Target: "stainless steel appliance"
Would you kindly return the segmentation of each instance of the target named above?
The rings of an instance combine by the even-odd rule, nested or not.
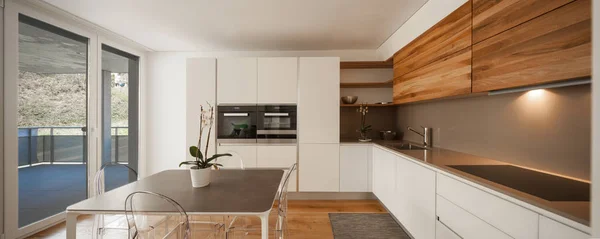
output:
[[[217,109],[218,114],[217,119],[217,127],[216,131],[217,135],[217,143],[257,143],[257,106],[218,106]]]
[[[259,105],[257,110],[258,114],[257,119],[258,117],[257,142],[260,143],[296,143],[297,135],[297,109],[296,105]]]

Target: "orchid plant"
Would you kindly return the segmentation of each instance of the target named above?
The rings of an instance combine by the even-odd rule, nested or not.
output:
[[[361,104],[359,108],[356,110],[361,114],[361,118],[360,127],[357,131],[360,132],[361,138],[362,140],[366,140],[367,138],[367,132],[371,131],[371,125],[366,125],[366,116],[368,112],[368,106],[365,104]]]
[[[208,150],[210,142],[211,133],[214,122],[214,107],[208,102],[208,109],[204,110],[204,106],[200,106],[201,110],[200,121],[200,128],[199,137],[197,145],[190,146],[189,151],[190,155],[196,159],[193,161],[185,161],[180,163],[179,166],[186,165],[192,165],[191,169],[204,169],[212,167],[216,168],[224,166],[220,164],[212,161],[218,158],[225,156],[233,156],[229,153],[221,154],[215,154],[208,158]],[[202,153],[201,149],[203,132],[205,128],[209,128],[208,129],[206,144],[204,149],[204,153]]]

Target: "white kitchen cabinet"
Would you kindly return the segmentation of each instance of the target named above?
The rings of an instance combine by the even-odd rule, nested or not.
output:
[[[287,169],[297,162],[297,156],[298,154],[296,145],[258,145],[257,148],[257,168],[274,168]],[[288,184],[288,191],[296,191],[297,179],[297,171],[290,175],[290,181]]]
[[[525,239],[538,239],[538,214],[513,203],[467,184],[442,174],[438,172],[437,181],[437,193],[449,201],[509,235],[514,238]],[[453,227],[441,220],[451,228]]]
[[[339,144],[299,144],[299,170],[299,191],[304,192],[339,192]]]
[[[436,221],[436,225],[435,236],[436,239],[463,239],[455,233],[446,226],[440,222],[438,221]]]
[[[513,238],[470,213],[447,200],[445,198],[438,195],[437,198],[437,214],[439,218],[439,222],[443,223],[447,227],[463,239],[509,239]],[[446,239],[449,237],[436,237],[436,239]]]
[[[393,154],[374,146],[373,150],[373,192],[382,203],[391,211],[396,211],[395,209],[397,205],[394,196],[395,187],[396,179],[395,181],[396,165],[396,156]]]
[[[233,155],[230,157],[222,157],[217,160],[218,163],[223,164],[224,168],[240,168],[240,159],[243,163],[245,168],[257,168],[257,147],[254,145],[227,145],[225,146],[221,145],[217,147],[217,152],[221,154],[224,153],[229,153]]]
[[[257,104],[257,58],[219,58],[217,61],[217,104]]]
[[[339,143],[340,117],[340,100],[339,93],[340,75],[339,58],[335,57],[299,57],[298,90],[299,94],[298,99],[298,112],[299,142],[312,144],[317,143],[324,143],[326,144]]]
[[[408,159],[398,156],[395,157],[396,164],[395,181],[396,179],[393,201],[392,213],[415,238],[428,239],[435,239],[436,217],[436,172],[426,168]]]
[[[586,239],[590,238],[590,235],[575,229],[553,220],[546,217],[540,215],[539,230],[539,239]]]
[[[284,103],[289,104],[296,104],[298,96],[298,58],[294,57],[267,57],[263,58],[258,58],[258,104],[280,104]]]
[[[196,145],[198,141],[199,124],[200,114],[200,105],[206,105],[207,102],[214,106],[216,101],[216,96],[215,92],[216,86],[216,58],[188,58],[186,64],[186,137],[186,146]],[[208,153],[211,155],[215,153],[216,147],[216,141],[215,137],[211,137]],[[194,160],[192,156],[189,153],[185,153],[189,160]],[[205,140],[209,131],[205,129],[204,136]],[[210,134],[215,135],[215,129],[213,128]]]
[[[370,163],[372,156],[371,150],[372,146],[362,145],[342,145],[340,148],[340,192],[370,192],[370,181],[371,163]]]

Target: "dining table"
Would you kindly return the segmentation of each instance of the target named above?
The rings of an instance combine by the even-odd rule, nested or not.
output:
[[[76,231],[77,219],[80,215],[95,214],[125,214],[125,199],[132,193],[140,191],[147,191],[161,194],[170,198],[179,203],[188,215],[221,216],[255,216],[260,218],[261,224],[261,238],[268,239],[268,219],[279,189],[284,173],[282,169],[230,169],[212,170],[211,175],[211,182],[207,187],[196,188],[192,187],[191,178],[189,170],[176,169],[163,171],[96,196],[87,199],[72,205],[66,209],[67,239],[76,239]],[[171,207],[166,207],[155,210],[169,214],[177,215],[180,213]]]

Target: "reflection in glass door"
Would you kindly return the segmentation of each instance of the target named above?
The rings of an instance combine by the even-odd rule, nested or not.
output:
[[[65,211],[67,206],[87,198],[87,141],[86,132],[87,124],[88,80],[87,76],[88,56],[88,38],[73,33],[27,16],[19,14],[18,113],[18,228],[23,227]]]
[[[139,68],[139,57],[133,55],[104,44],[102,46],[102,165],[111,164],[124,164],[137,171],[138,169],[138,90]],[[137,177],[125,167],[106,167],[105,172],[105,190],[107,191],[135,181]]]

